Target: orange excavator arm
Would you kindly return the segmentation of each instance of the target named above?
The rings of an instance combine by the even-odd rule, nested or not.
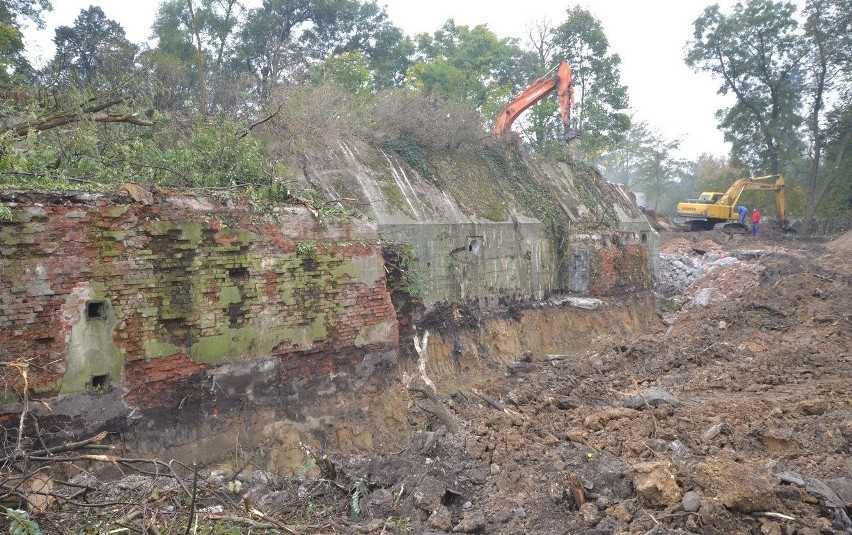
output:
[[[494,129],[494,136],[503,136],[509,132],[513,123],[521,113],[546,96],[555,89],[559,103],[560,113],[566,137],[568,139],[570,112],[574,105],[573,79],[571,69],[566,61],[562,61],[557,68],[555,76],[540,78],[534,82],[504,108],[497,119]]]

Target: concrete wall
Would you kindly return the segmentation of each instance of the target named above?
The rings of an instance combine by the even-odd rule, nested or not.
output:
[[[321,154],[311,154],[298,179],[331,199],[347,199],[377,223],[379,235],[385,243],[410,243],[419,261],[417,269],[427,285],[423,297],[426,306],[498,297],[537,301],[552,293],[604,296],[650,289],[658,248],[658,237],[636,204],[634,195],[625,187],[607,183],[597,171],[582,164],[533,160],[507,149],[475,154],[422,154],[432,174],[425,178],[397,153],[353,141]]]

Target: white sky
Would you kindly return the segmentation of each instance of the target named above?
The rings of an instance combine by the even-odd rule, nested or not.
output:
[[[713,0],[599,0],[580,2],[557,2],[553,0],[524,0],[520,2],[499,2],[479,0],[378,0],[379,5],[385,5],[391,22],[410,35],[437,30],[447,19],[452,18],[459,24],[471,26],[485,24],[499,37],[523,38],[526,29],[532,22],[545,19],[555,26],[566,20],[566,10],[578,3],[601,20],[612,51],[621,55],[622,83],[626,84],[635,118],[645,121],[669,139],[681,139],[681,156],[692,159],[704,152],[725,156],[729,149],[716,125],[714,113],[727,102],[716,93],[720,83],[703,73],[693,73],[683,62],[685,43],[692,37],[692,23]],[[129,40],[139,43],[148,39],[159,1],[154,0],[53,0],[54,10],[46,16],[47,29],[28,33],[28,54],[30,58],[49,57],[53,55],[52,38],[57,25],[72,25],[80,10],[98,4],[108,17],[120,23],[126,31]],[[729,12],[735,0],[717,0],[723,10]]]

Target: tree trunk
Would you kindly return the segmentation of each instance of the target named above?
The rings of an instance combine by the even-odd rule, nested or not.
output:
[[[802,230],[802,234],[807,235],[810,233],[811,223],[815,213],[816,209],[822,198],[831,186],[837,177],[839,168],[845,153],[852,139],[852,121],[846,125],[846,131],[839,145],[833,168],[830,173],[814,196],[814,201],[812,205],[809,203],[804,219]]]

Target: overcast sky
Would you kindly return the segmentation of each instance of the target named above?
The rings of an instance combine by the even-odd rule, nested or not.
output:
[[[716,126],[715,111],[727,103],[716,93],[720,82],[710,78],[708,74],[692,72],[683,62],[685,44],[692,36],[692,24],[711,0],[596,0],[579,3],[601,20],[613,52],[620,55],[622,82],[628,86],[631,108],[636,118],[647,122],[669,139],[681,139],[681,156],[692,159],[704,152],[725,156],[729,150]],[[436,30],[450,17],[460,24],[471,26],[486,24],[497,36],[523,38],[531,22],[545,19],[555,26],[566,20],[566,10],[576,3],[550,0],[525,0],[518,2],[489,2],[477,0],[378,0],[379,5],[385,5],[391,21],[409,35]],[[80,10],[98,4],[108,17],[118,22],[125,28],[129,40],[138,43],[147,40],[159,1],[153,0],[53,0],[54,10],[46,16],[47,28],[38,35],[29,34],[28,47],[30,57],[51,57],[53,52],[51,40],[57,25],[72,25]],[[728,13],[735,2],[731,0],[719,0],[722,9]]]

